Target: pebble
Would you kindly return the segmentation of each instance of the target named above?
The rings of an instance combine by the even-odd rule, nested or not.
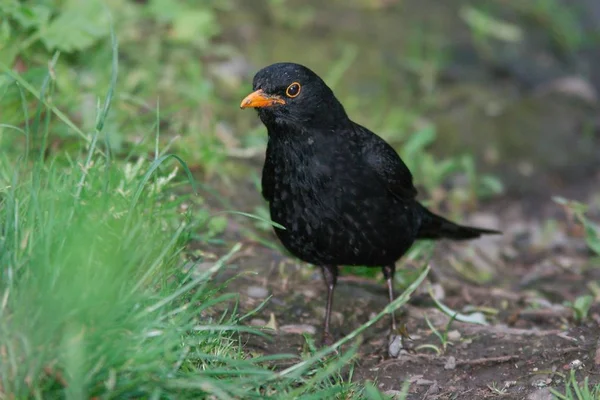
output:
[[[543,388],[547,386],[551,383],[551,379],[546,375],[537,375],[532,378],[530,382],[532,386],[539,388]]]
[[[247,288],[247,293],[249,297],[256,298],[265,298],[267,297],[269,293],[267,289],[263,287],[257,286],[251,286]]]
[[[456,368],[456,358],[453,356],[449,356],[446,361],[445,366],[444,364],[444,369],[448,370],[452,370]]]
[[[431,288],[435,298],[440,301],[443,301],[445,298],[445,291],[442,285],[438,283],[431,285]]]
[[[397,358],[399,355],[403,347],[402,338],[400,335],[394,335],[390,340],[390,342],[388,348],[388,352],[390,357],[393,358]]]
[[[447,333],[449,334],[447,335],[448,339],[452,341],[456,341],[460,340],[461,336],[461,333],[457,330],[453,330]]]
[[[548,388],[543,388],[535,391],[528,395],[527,400],[553,400],[554,397]]]
[[[265,326],[267,323],[267,321],[262,319],[256,318],[254,318],[250,320],[250,325],[253,326]]]

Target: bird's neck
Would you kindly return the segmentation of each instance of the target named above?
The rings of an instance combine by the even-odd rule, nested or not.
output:
[[[285,137],[322,136],[339,135],[344,132],[347,132],[352,126],[352,122],[345,113],[335,112],[329,113],[321,113],[299,120],[274,118],[267,120],[263,119],[263,122],[268,129],[269,135],[276,135],[281,137]]]

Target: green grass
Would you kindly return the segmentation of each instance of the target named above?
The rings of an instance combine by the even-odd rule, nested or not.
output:
[[[151,184],[144,188],[146,198],[135,205],[133,196],[144,183],[142,175],[129,177],[120,168],[110,167],[99,158],[92,158],[85,168],[84,189],[77,195],[83,172],[76,164],[66,168],[50,164],[29,170],[2,170],[2,185],[5,189],[2,198],[2,303],[0,321],[0,393],[22,398],[32,396],[78,398],[95,396],[177,398],[196,398],[210,394],[222,399],[232,396],[259,397],[262,386],[280,394],[290,389],[291,383],[276,377],[274,372],[265,367],[268,357],[249,358],[239,347],[239,316],[232,311],[219,314],[210,311],[232,296],[222,294],[210,279],[240,246],[236,246],[208,270],[184,272],[181,252],[185,237],[185,217],[178,230],[167,225],[173,211],[163,206],[160,192],[153,192]],[[305,391],[317,391],[337,369],[330,367],[328,374],[306,386]],[[337,390],[345,390],[345,385],[336,385]]]
[[[576,377],[576,373],[574,369],[572,369],[569,376],[565,381],[565,389],[564,393],[554,389],[550,389],[551,393],[559,400],[594,400],[600,398],[600,385],[591,385],[587,376],[582,383],[578,382]]]
[[[240,318],[234,311],[217,314],[214,307],[232,299],[210,280],[241,246],[237,245],[207,270],[185,272],[181,251],[185,243],[186,219],[165,205],[165,194],[147,182],[147,174],[128,175],[124,169],[108,165],[105,158],[90,156],[88,161],[61,167],[54,163],[10,169],[6,158],[1,159],[2,211],[0,219],[3,229],[1,274],[0,341],[0,394],[21,398],[76,398],[100,396],[124,398],[200,398],[211,395],[217,398],[298,398],[362,397],[362,388],[344,381],[338,370],[354,357],[352,349],[333,358],[324,358],[342,344],[354,339],[368,324],[330,348],[308,355],[307,359],[283,371],[273,371],[267,362],[291,356],[251,357],[240,346],[239,333],[246,329],[239,325]],[[398,308],[424,278],[423,274],[393,307]],[[170,220],[181,220],[178,230],[168,225]],[[386,308],[377,318],[384,316],[392,308]]]

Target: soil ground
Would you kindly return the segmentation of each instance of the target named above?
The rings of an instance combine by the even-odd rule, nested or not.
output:
[[[374,381],[382,391],[392,394],[399,390],[405,380],[411,380],[409,399],[481,399],[499,397],[514,399],[552,399],[548,386],[564,392],[564,379],[576,365],[578,381],[589,375],[591,384],[600,382],[600,353],[597,348],[600,307],[593,306],[586,319],[578,323],[566,302],[574,302],[577,297],[594,291],[594,282],[600,278],[598,263],[586,247],[579,227],[570,222],[564,211],[551,201],[532,205],[505,198],[478,206],[478,211],[466,218],[464,222],[503,230],[503,235],[464,243],[438,242],[430,262],[431,272],[426,280],[399,313],[411,338],[410,350],[393,359],[387,355],[389,321],[386,317],[364,333],[352,379]],[[271,339],[254,336],[245,337],[247,350],[261,354],[291,353],[299,355],[306,354],[308,347],[304,334],[320,339],[326,294],[319,270],[287,256],[278,250],[247,240],[234,222],[227,227],[230,239],[244,242],[244,246],[217,279],[224,281],[234,276],[226,290],[239,293],[239,306],[242,313],[254,309],[268,296],[272,296],[264,307],[245,323],[257,327],[275,324],[276,330],[264,329]],[[336,339],[346,335],[380,312],[387,302],[386,288],[382,280],[351,275],[351,268],[341,268],[341,275],[335,294],[332,328]],[[445,351],[438,353],[426,345],[441,347],[440,341],[428,326],[426,319],[441,332],[450,319],[436,307],[427,290],[432,284],[436,295],[445,305],[460,312],[483,311],[489,324],[484,326],[453,321],[449,330],[449,343]],[[396,264],[399,271],[417,271],[420,266],[401,260]],[[260,204],[261,198],[257,193],[238,198],[238,202]],[[577,191],[582,196],[591,196],[591,184]],[[472,275],[455,266],[472,266]],[[268,241],[278,243],[274,235],[266,235]],[[550,219],[555,221],[550,230],[547,223]]]

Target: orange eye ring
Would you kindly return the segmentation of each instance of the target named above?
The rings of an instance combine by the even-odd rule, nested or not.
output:
[[[290,98],[294,98],[298,96],[300,94],[301,90],[301,86],[298,82],[294,82],[288,86],[286,90],[286,95]]]

